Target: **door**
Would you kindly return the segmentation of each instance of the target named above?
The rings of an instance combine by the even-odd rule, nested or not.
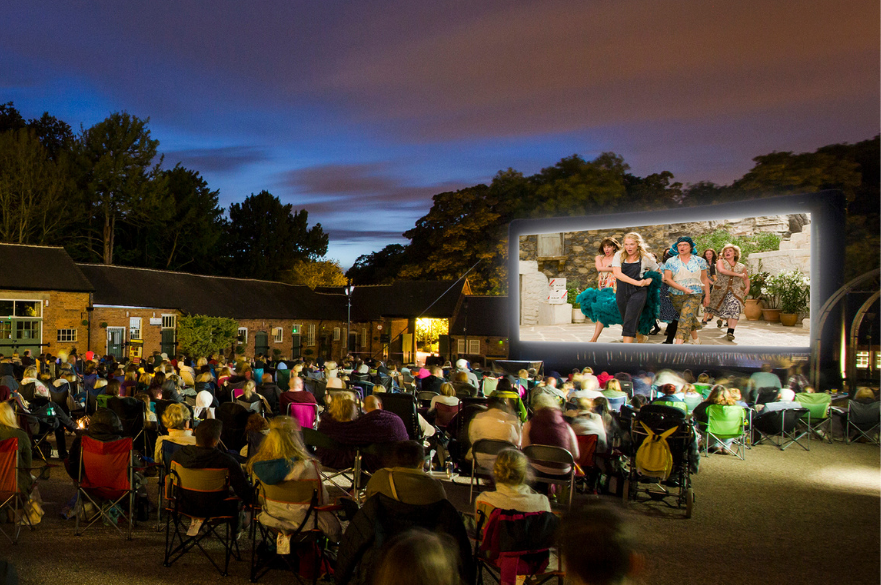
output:
[[[331,359],[332,341],[332,335],[328,334],[320,335],[319,346],[319,356],[327,359]]]
[[[268,334],[264,331],[258,331],[255,335],[255,354],[260,355],[268,354],[269,350]]]
[[[171,358],[176,356],[175,329],[163,329],[161,332],[161,353],[166,353]]]
[[[297,334],[292,334],[292,346],[291,359],[296,359],[300,357],[301,353],[301,337],[298,332]]]
[[[125,327],[107,327],[107,354],[112,355],[118,359],[124,357]]]

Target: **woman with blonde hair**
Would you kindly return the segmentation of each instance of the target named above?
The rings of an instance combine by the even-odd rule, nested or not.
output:
[[[263,410],[267,413],[272,413],[271,409],[266,398],[256,392],[256,385],[254,381],[249,380],[243,385],[242,394],[235,401],[250,409],[253,409],[255,403],[262,403]]]
[[[300,426],[296,420],[288,416],[277,416],[271,420],[269,430],[256,453],[252,456],[248,464],[249,471],[260,482],[267,485],[274,485],[288,481],[309,481],[320,487],[319,494],[319,506],[326,504],[329,498],[327,488],[322,484],[318,461],[313,458],[306,449],[303,443]],[[309,503],[281,503],[266,498],[258,519],[261,524],[284,531],[295,531],[303,521],[310,507]],[[333,513],[324,511],[312,517],[309,528],[318,528],[333,541],[338,541],[341,533],[340,523]]]
[[[29,470],[32,464],[31,441],[26,432],[20,428],[11,401],[0,402],[0,441],[12,438],[18,438],[18,486],[20,491],[25,494],[29,493],[34,482]]]
[[[33,382],[34,386],[34,396],[37,396],[49,399],[50,398],[49,389],[43,382],[39,380],[37,368],[34,366],[28,366],[24,371],[22,380],[19,385],[23,386]]]
[[[515,449],[505,449],[499,453],[493,466],[493,474],[495,481],[495,490],[480,493],[475,500],[475,512],[481,512],[488,518],[494,508],[509,509],[524,512],[534,512],[551,511],[550,504],[547,496],[537,493],[528,485],[529,471],[529,461],[523,453]]]
[[[439,403],[449,406],[455,406],[459,404],[460,400],[457,396],[456,390],[452,383],[444,382],[440,388],[440,394],[432,398],[430,403],[429,412],[436,410],[436,405]]]
[[[162,445],[165,440],[182,445],[196,445],[196,439],[191,428],[191,416],[189,408],[182,404],[174,403],[167,406],[161,417],[163,426],[167,429],[169,435],[161,435],[157,437],[154,452],[154,460],[157,462],[162,462]]]
[[[622,325],[622,336],[624,344],[637,341],[637,331],[643,320],[641,318],[644,309],[649,301],[649,287],[655,284],[654,297],[657,297],[659,281],[646,274],[658,271],[658,264],[653,256],[647,250],[642,236],[634,232],[630,232],[623,237],[623,249],[615,253],[612,263],[613,273],[617,282],[615,297]],[[640,342],[655,325],[656,312],[659,306],[659,300],[655,298],[649,313],[652,317],[647,324],[646,333],[641,333]]]
[[[721,328],[723,320],[727,320],[728,329],[726,335],[727,341],[734,341],[734,332],[745,304],[744,300],[750,289],[750,282],[746,266],[739,262],[741,255],[741,250],[738,246],[729,243],[724,246],[716,263],[717,278],[709,297],[709,303],[705,310],[705,314],[717,316],[717,326]]]

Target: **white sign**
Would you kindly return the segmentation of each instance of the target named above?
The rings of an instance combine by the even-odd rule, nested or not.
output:
[[[161,317],[159,318],[150,318],[149,323],[152,326],[161,326],[162,324],[162,319]]]
[[[553,305],[565,304],[567,300],[566,279],[564,278],[555,278],[549,280],[547,302]]]

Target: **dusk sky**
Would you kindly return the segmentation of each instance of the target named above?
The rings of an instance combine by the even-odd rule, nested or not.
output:
[[[752,157],[774,151],[809,151],[825,144],[865,140],[879,133],[879,0],[709,2],[705,0],[412,2],[377,0],[371,2],[301,1],[165,1],[7,0],[0,5],[0,103],[12,101],[26,119],[50,112],[79,131],[120,110],[146,118],[169,167],[178,162],[201,173],[226,207],[264,189],[310,214],[310,224],[320,222],[330,235],[329,255],[348,267],[358,256],[404,240],[400,235],[430,209],[432,194],[490,181],[498,171],[510,167],[529,175],[575,152],[589,160],[606,150],[621,154],[637,176],[669,169],[679,181],[729,183],[752,167]]]

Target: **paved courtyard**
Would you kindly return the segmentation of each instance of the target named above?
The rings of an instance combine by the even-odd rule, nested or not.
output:
[[[697,333],[702,345],[713,346],[719,345],[732,347],[743,346],[808,347],[810,343],[810,330],[801,326],[787,327],[777,323],[762,321],[750,321],[743,319],[738,322],[735,332],[735,342],[726,341],[727,325],[717,328],[715,319]],[[579,342],[588,342],[593,336],[595,325],[591,320],[585,323],[520,327],[520,341]],[[613,325],[604,329],[599,338],[599,343],[621,343],[621,325]],[[649,337],[648,344],[660,344],[665,340],[664,331],[666,325],[662,325],[661,333]]]

